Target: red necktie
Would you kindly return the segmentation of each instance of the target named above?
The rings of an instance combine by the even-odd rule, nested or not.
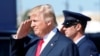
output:
[[[40,56],[40,52],[42,47],[43,41],[44,43],[43,39],[40,39],[36,50],[36,55],[34,56]]]

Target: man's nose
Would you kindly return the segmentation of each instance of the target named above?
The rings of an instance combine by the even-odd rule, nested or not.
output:
[[[31,22],[31,27],[34,27],[35,26],[34,22]]]

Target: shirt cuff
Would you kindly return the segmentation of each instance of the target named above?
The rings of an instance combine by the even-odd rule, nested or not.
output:
[[[12,38],[14,39],[18,39],[18,38],[15,33],[14,35],[13,33]]]

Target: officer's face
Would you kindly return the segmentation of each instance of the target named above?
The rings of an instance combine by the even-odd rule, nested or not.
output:
[[[64,26],[63,27],[62,29],[65,35],[68,37],[72,38],[76,35],[77,31],[76,26],[78,25],[72,25],[68,27]]]

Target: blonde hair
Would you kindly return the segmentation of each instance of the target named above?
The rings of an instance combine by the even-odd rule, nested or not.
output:
[[[47,4],[43,4],[45,5],[40,5],[33,8],[32,9],[29,13],[30,16],[36,13],[42,12],[44,17],[45,21],[49,21],[53,19],[54,22],[57,26],[56,18],[53,10],[51,5]]]

